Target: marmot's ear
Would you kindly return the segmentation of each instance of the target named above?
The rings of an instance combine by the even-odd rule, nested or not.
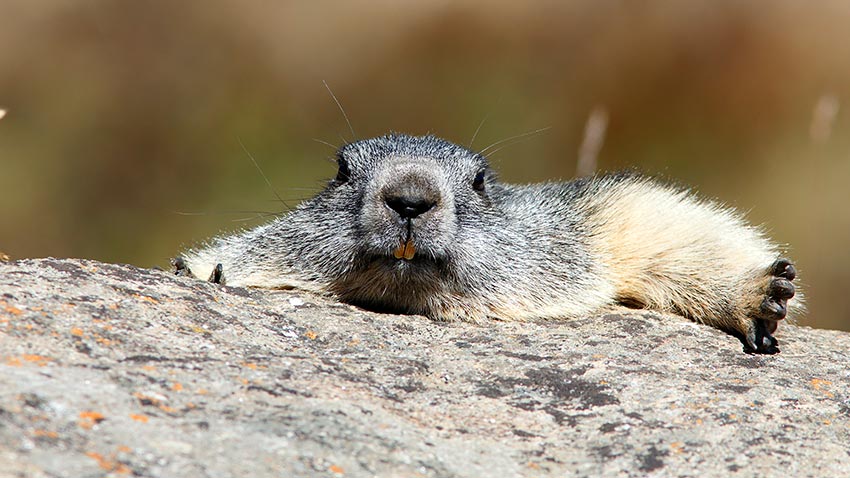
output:
[[[339,183],[343,183],[347,181],[350,177],[350,171],[349,167],[348,162],[345,158],[340,155],[337,157],[338,167],[338,171],[336,176],[335,181]]]
[[[476,175],[473,181],[472,186],[474,190],[479,191],[483,191],[485,187],[486,170],[480,170]]]

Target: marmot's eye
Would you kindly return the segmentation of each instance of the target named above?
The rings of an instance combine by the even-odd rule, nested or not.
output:
[[[335,179],[336,182],[343,183],[349,180],[350,176],[350,170],[347,162],[344,158],[340,157],[338,160],[338,171],[337,175]]]
[[[472,186],[474,190],[479,191],[484,191],[485,182],[484,184],[486,170],[480,170],[476,175],[473,181]]]

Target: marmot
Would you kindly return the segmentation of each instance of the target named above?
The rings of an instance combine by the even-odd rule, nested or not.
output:
[[[779,256],[778,247],[731,209],[696,197],[690,192],[635,173],[617,173],[562,182],[522,185],[501,184],[483,155],[436,137],[393,134],[346,144],[337,151],[338,173],[321,192],[272,222],[250,230],[218,238],[171,261],[178,275],[209,274],[212,282],[269,288],[296,288],[329,293],[347,303],[378,311],[423,315],[436,320],[571,318],[614,304],[675,313],[738,335],[749,352],[772,354],[779,351],[773,333],[790,308],[796,308],[793,263]]]

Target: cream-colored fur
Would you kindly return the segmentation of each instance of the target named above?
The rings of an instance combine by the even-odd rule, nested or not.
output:
[[[777,248],[767,240],[760,229],[747,224],[738,213],[715,203],[698,199],[688,192],[662,185],[644,178],[621,182],[610,188],[601,188],[596,194],[585,196],[583,206],[588,212],[588,228],[591,247],[605,268],[605,274],[613,286],[618,301],[641,307],[677,313],[701,322],[747,333],[752,312],[756,311],[764,297],[770,277],[766,272],[779,255]],[[789,300],[789,308],[796,308],[800,298]]]

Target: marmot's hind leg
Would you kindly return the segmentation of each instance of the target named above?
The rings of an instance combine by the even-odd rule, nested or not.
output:
[[[749,323],[742,332],[747,352],[769,354],[779,353],[778,342],[771,334],[778,328],[778,322],[786,317],[788,310],[788,302],[795,294],[795,288],[792,282],[796,276],[796,269],[789,260],[784,258],[776,261],[769,267],[765,276],[759,279],[756,288],[757,292],[754,298],[750,303],[747,313]]]

